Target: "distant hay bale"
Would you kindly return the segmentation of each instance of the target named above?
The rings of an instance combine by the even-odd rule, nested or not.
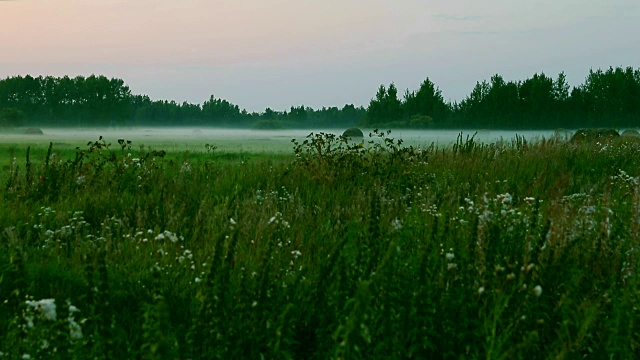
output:
[[[358,128],[350,128],[346,130],[345,130],[342,135],[345,137],[350,138],[363,138],[364,136],[363,132]]]
[[[44,134],[42,130],[39,128],[28,128],[23,131],[23,134],[32,135],[42,135]]]
[[[614,129],[609,129],[605,128],[603,129],[583,129],[577,130],[575,134],[571,137],[571,142],[580,142],[600,140],[611,140],[620,136],[620,134]]]
[[[638,130],[632,129],[626,129],[628,130],[624,130],[621,134],[621,136],[625,137],[634,138],[640,138],[640,133]]]

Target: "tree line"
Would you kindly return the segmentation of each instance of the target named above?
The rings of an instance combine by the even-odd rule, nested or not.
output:
[[[254,112],[250,113],[229,101],[212,96],[201,104],[161,100],[152,100],[146,95],[134,95],[122,79],[110,79],[103,76],[51,77],[33,77],[28,75],[10,77],[0,80],[0,126],[21,126],[25,125],[56,126],[204,126],[277,128],[286,127],[337,127],[356,124],[362,121],[366,113],[366,109],[349,104],[341,108],[333,107],[318,109],[303,106],[293,107],[284,111],[275,111],[269,108],[260,113]]]
[[[251,127],[263,129],[365,126],[383,128],[529,128],[640,127],[640,69],[611,67],[605,70],[590,70],[584,83],[572,88],[567,82],[565,73],[559,73],[555,79],[541,73],[521,81],[507,81],[499,74],[477,83],[469,95],[460,101],[446,101],[440,89],[427,77],[415,91],[406,90],[401,97],[395,84],[381,85],[366,108],[348,104],[341,107],[326,107],[315,109],[301,105],[280,112],[267,107],[263,112],[249,112],[223,99],[212,96],[201,104],[150,99],[147,95],[133,95],[122,79],[110,79],[103,76],[51,77],[14,76],[0,80],[0,126],[38,125],[43,126],[202,126]]]
[[[416,91],[407,91],[401,99],[393,82],[387,88],[382,84],[368,106],[364,125],[370,127],[465,128],[503,128],[516,129],[523,128],[540,129],[595,127],[640,127],[640,69],[616,67],[605,70],[590,70],[583,84],[571,88],[563,71],[554,79],[540,72],[523,81],[507,81],[500,75],[496,74],[488,81],[477,82],[471,93],[459,102],[447,102],[437,86],[428,77]]]

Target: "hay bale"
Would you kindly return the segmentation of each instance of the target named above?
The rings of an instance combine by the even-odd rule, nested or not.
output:
[[[571,137],[571,142],[582,142],[589,141],[604,140],[608,141],[618,137],[621,135],[614,129],[610,129],[604,128],[602,129],[583,129],[577,130],[575,134]]]
[[[363,138],[364,136],[363,132],[358,128],[349,128],[343,132],[342,136],[349,138]]]
[[[640,138],[640,133],[638,130],[632,129],[627,129],[621,133],[621,136],[625,137],[634,138]]]
[[[33,128],[28,128],[23,131],[23,134],[32,135],[42,135],[44,134],[42,130],[39,128],[31,127]]]

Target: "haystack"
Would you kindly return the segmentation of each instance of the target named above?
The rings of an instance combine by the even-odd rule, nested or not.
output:
[[[342,135],[345,137],[352,138],[363,138],[364,136],[363,132],[358,128],[350,128],[346,130],[345,130]]]
[[[577,130],[575,134],[571,137],[571,142],[580,142],[602,140],[610,140],[618,137],[621,135],[614,129],[610,129],[604,128],[602,129],[583,129]]]

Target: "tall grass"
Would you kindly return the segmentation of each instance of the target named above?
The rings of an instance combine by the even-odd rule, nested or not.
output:
[[[374,141],[355,143],[327,134],[313,134],[303,143],[294,143],[294,155],[286,161],[221,159],[214,154],[165,158],[163,153],[111,148],[100,140],[59,158],[51,147],[45,158],[17,160],[4,172],[0,211],[1,248],[0,253],[0,349],[3,358],[100,359],[141,358],[155,359],[272,358],[487,358],[635,358],[640,350],[638,258],[640,195],[640,144],[629,142],[571,144],[557,139],[528,143],[522,138],[485,145],[460,137],[453,149],[405,147],[384,133],[373,133]],[[56,318],[47,315],[54,303]]]

